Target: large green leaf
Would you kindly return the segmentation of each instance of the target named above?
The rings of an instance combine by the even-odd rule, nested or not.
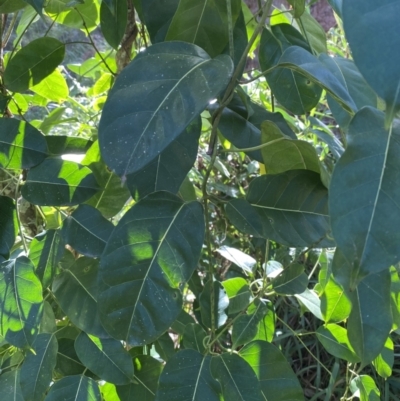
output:
[[[239,230],[258,237],[268,238],[285,245],[303,247],[315,245],[322,247],[333,246],[333,241],[329,238],[328,199],[327,189],[323,186],[317,173],[305,170],[293,170],[277,175],[265,175],[252,180],[247,196],[247,201],[236,199],[229,202],[227,206],[227,213],[230,220]]]
[[[16,119],[6,118],[0,118],[0,167],[11,169],[27,169],[39,164],[47,157],[47,146],[45,138],[38,130],[28,123]]]
[[[352,51],[352,56],[358,68],[368,83],[380,97],[386,101],[388,110],[388,119],[392,119],[396,111],[400,109],[400,71],[398,67],[400,60],[400,54],[394,50],[400,48],[400,36],[396,34],[398,24],[397,16],[400,12],[400,0],[383,0],[378,2],[371,0],[343,0],[342,14],[345,33]]]
[[[54,280],[52,289],[62,309],[65,313],[76,326],[87,333],[103,338],[109,337],[100,322],[97,303],[97,283],[98,261],[86,257],[82,257],[73,262],[69,268],[64,268],[60,274]]]
[[[31,261],[25,255],[21,257],[0,263],[0,310],[2,311],[0,319],[0,335],[4,337],[7,342],[19,348],[31,347],[38,333],[43,311],[42,287],[40,282],[34,273],[34,267]]]
[[[11,249],[14,244],[18,230],[18,224],[16,212],[15,202],[11,198],[4,196],[0,196],[0,257],[8,258]]]
[[[359,111],[351,121],[348,132],[348,145],[345,152],[335,167],[330,186],[330,201],[329,205],[333,235],[344,256],[352,265],[352,287],[365,276],[386,269],[400,260],[400,233],[397,228],[400,223],[400,189],[398,185],[398,175],[400,171],[400,163],[398,155],[400,151],[400,122],[396,120],[390,132],[384,129],[384,114],[378,110],[367,107]]]
[[[226,353],[212,357],[211,364],[211,375],[221,384],[222,393],[225,400],[236,401],[263,401],[263,397],[261,391],[260,384],[255,373],[246,361],[236,354],[231,354]]]
[[[65,242],[78,252],[86,256],[93,257],[99,257],[103,251],[106,244],[115,226],[108,220],[96,209],[88,205],[79,205],[79,207],[69,216],[64,220],[61,234]]]
[[[6,401],[25,401],[19,380],[20,372],[17,368],[16,370],[11,371],[1,374],[0,379],[0,387],[1,391],[2,399]]]
[[[273,289],[279,294],[290,295],[299,294],[303,293],[306,289],[308,284],[308,278],[304,271],[304,265],[298,263],[294,263],[288,267],[283,270],[273,281]]]
[[[48,158],[28,172],[27,180],[21,191],[24,198],[28,201],[34,204],[44,206],[58,206],[73,205],[81,203],[92,197],[99,189],[98,185],[94,176],[90,169],[74,162],[61,160],[56,158]]]
[[[355,290],[348,292],[348,296],[352,303],[352,309],[347,323],[348,335],[350,342],[363,365],[368,364],[380,354],[385,344],[392,326],[390,286],[390,273],[388,269],[379,273],[370,275],[360,282]]]
[[[180,187],[187,174],[192,167],[196,159],[198,150],[198,143],[201,132],[201,118],[199,117],[191,124],[166,148],[151,162],[135,173],[127,175],[126,183],[134,199],[142,198],[150,193],[163,190],[173,193],[178,193]]]
[[[240,351],[241,356],[254,370],[260,383],[261,389],[264,399],[278,401],[299,401],[304,400],[303,392],[298,380],[289,363],[279,349],[273,345],[264,341],[257,340],[245,345]]]
[[[229,81],[233,67],[231,59],[225,55],[212,59],[200,48],[191,44],[180,42],[164,42],[152,46],[135,57],[131,64],[123,70],[109,94],[104,107],[99,127],[99,139],[102,156],[107,165],[120,176],[138,171],[150,162],[183,132],[192,120],[204,110],[209,102],[223,91]]]
[[[212,57],[219,55],[224,49],[229,40],[229,23],[232,30],[241,10],[241,0],[231,0],[229,3],[216,0],[187,0],[180,2],[172,20],[165,38],[166,41],[177,40],[195,44],[201,47]],[[228,10],[229,5],[232,8],[229,10],[231,17],[231,21],[229,21]]]
[[[229,305],[229,299],[226,293],[224,288],[220,282],[216,281],[209,281],[205,285],[203,290],[200,296],[199,303],[200,301],[201,318],[203,325],[209,328],[217,328],[223,325],[226,321],[228,317],[226,311]],[[214,315],[214,325],[212,324],[213,320],[212,315]],[[212,291],[213,293],[213,300],[212,297]]]
[[[158,389],[156,395],[155,401],[182,401],[186,400],[199,401],[220,401],[220,385],[211,377],[210,369],[211,357],[202,355],[198,352],[191,349],[178,351],[175,356],[168,361],[160,377]],[[229,400],[235,401],[233,398]]]
[[[101,401],[101,396],[98,384],[94,380],[82,375],[78,375],[76,376],[70,376],[64,377],[51,386],[48,394],[45,399],[45,401],[61,401],[59,400],[68,401]]]
[[[105,39],[110,46],[117,50],[120,43],[124,35],[128,19],[128,8],[126,0],[112,0],[113,7],[111,7],[105,2],[103,1],[100,8],[100,19],[101,29]]]
[[[204,237],[204,220],[202,206],[197,202],[185,203],[176,196],[166,192],[157,192],[147,196],[132,207],[119,222],[109,239],[101,259],[99,275],[99,305],[101,310],[102,322],[113,337],[124,340],[131,345],[140,345],[154,341],[158,337],[172,324],[179,314],[182,306],[181,286],[190,279],[199,259]]]
[[[79,358],[82,363],[98,376],[105,381],[119,385],[129,384],[133,378],[134,370],[131,356],[124,348],[120,341],[112,339],[101,339],[82,332],[75,341],[75,349]]]
[[[302,140],[295,140],[283,134],[277,125],[270,121],[264,121],[261,126],[261,139],[264,146],[261,151],[267,174],[278,174],[290,170],[302,169],[314,171],[320,174],[320,164],[318,156],[314,146],[307,142]]]
[[[56,364],[56,359],[58,347],[57,340],[53,334],[42,333],[38,335],[32,347],[34,352],[29,352],[26,357],[22,366],[20,376],[20,382],[25,401],[42,401],[45,394],[52,380],[52,374]]]
[[[35,268],[35,272],[39,279],[41,280],[43,288],[46,288],[52,281],[57,269],[57,264],[62,258],[65,247],[65,245],[61,238],[59,231],[53,230],[48,230],[36,236],[32,241],[30,245],[29,257]]]
[[[16,92],[22,92],[37,84],[53,72],[56,68],[63,61],[65,52],[65,45],[56,39],[48,36],[34,40],[17,52],[14,56],[8,63],[4,72],[4,81],[7,89]]]

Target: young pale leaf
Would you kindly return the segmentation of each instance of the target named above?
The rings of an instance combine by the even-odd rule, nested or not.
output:
[[[216,0],[188,0],[180,2],[168,29],[165,40],[170,41],[177,40],[195,44],[202,48],[212,57],[219,55],[225,48],[229,40],[229,23],[232,30],[241,10],[241,0],[232,0],[228,3],[223,2]],[[232,19],[229,21],[227,6],[231,6],[230,14]]]
[[[8,343],[19,348],[26,348],[31,347],[39,331],[39,327],[43,312],[43,306],[42,287],[40,282],[34,273],[34,267],[31,261],[24,256],[0,263],[0,308],[2,312],[0,319],[0,335],[4,337]]]
[[[321,296],[321,309],[323,316],[324,321],[327,323],[337,323],[347,319],[350,313],[351,309],[351,303],[346,294],[343,288],[336,282],[332,276],[331,276],[326,284],[323,292]]]
[[[347,361],[351,363],[356,363],[360,362],[360,358],[356,354],[354,350],[349,341],[347,331],[346,329],[338,325],[334,324],[327,324],[326,326],[322,326],[318,328],[317,332],[317,336],[318,340],[322,343],[327,352],[336,357]]]
[[[100,21],[101,29],[105,39],[110,46],[116,50],[117,50],[120,43],[124,35],[128,19],[128,8],[126,0],[114,0],[107,2],[112,4],[112,8],[103,0],[100,9]]]
[[[48,394],[45,399],[45,401],[61,401],[59,400],[68,401],[101,401],[101,396],[98,384],[94,380],[82,375],[77,376],[70,376],[64,377],[51,386]]]
[[[39,83],[29,89],[48,100],[60,103],[64,102],[68,98],[69,94],[69,89],[66,80],[60,71],[57,69]]]
[[[216,250],[218,253],[226,259],[230,261],[239,267],[242,268],[245,273],[252,275],[257,263],[255,259],[243,252],[235,248],[234,248],[225,245]]]
[[[97,301],[98,294],[97,283],[98,261],[86,257],[82,257],[72,261],[72,265],[67,268],[63,268],[61,273],[53,280],[52,290],[58,301],[62,309],[76,326],[87,333],[103,338],[110,337],[104,329],[100,322]],[[73,298],[70,294],[74,294]]]
[[[8,258],[11,249],[14,244],[16,236],[18,232],[18,224],[16,212],[15,203],[10,197],[0,196],[0,211],[1,209],[0,218],[0,257]]]
[[[211,364],[211,375],[221,384],[222,393],[225,400],[240,401],[263,401],[264,398],[261,392],[260,384],[255,373],[246,361],[236,354],[229,354],[225,353],[217,356],[212,357]]]
[[[47,288],[51,283],[56,272],[58,263],[61,259],[64,253],[65,245],[60,235],[59,231],[53,230],[48,230],[36,236],[32,241],[30,245],[29,257],[34,265],[36,274],[41,281],[43,288]]]
[[[228,315],[233,315],[246,309],[250,302],[252,294],[251,293],[247,282],[244,278],[238,277],[234,277],[236,278],[229,279],[222,282],[222,284],[228,296],[229,300],[229,305],[227,311]]]
[[[215,381],[211,375],[210,370],[211,357],[202,355],[196,351],[191,349],[186,349],[180,351],[172,358],[166,364],[159,380],[159,384],[155,399],[155,401],[187,400],[196,401],[220,401],[220,394],[221,390],[219,384]]]
[[[124,348],[121,342],[113,339],[101,339],[82,332],[75,341],[75,349],[78,357],[82,363],[103,380],[118,385],[125,385],[130,383],[133,379],[134,369],[131,356]]]
[[[208,280],[200,296],[200,301],[201,317],[203,325],[210,328],[213,326],[217,328],[221,326],[226,322],[227,318],[226,310],[229,305],[229,300],[224,288],[221,283],[217,281],[212,282]],[[212,303],[211,295],[213,290],[214,294],[214,311],[212,312]],[[212,323],[212,313],[214,316],[214,326]]]
[[[81,204],[73,213],[64,220],[61,234],[65,242],[78,252],[89,257],[99,257],[102,253],[109,238],[115,226],[108,220],[96,209],[91,206]]]
[[[37,205],[46,206],[67,206],[82,203],[92,197],[99,189],[98,185],[94,176],[90,169],[74,162],[53,158],[48,158],[28,172],[27,180],[21,191],[22,195],[27,201]]]
[[[193,349],[202,354],[205,352],[204,340],[207,335],[201,325],[195,323],[191,323],[185,326],[185,330],[183,336],[183,344],[184,348],[189,349]]]
[[[392,371],[394,363],[394,345],[392,340],[389,336],[382,351],[378,357],[376,357],[372,363],[376,370],[379,375],[385,379],[387,379],[392,375]]]
[[[27,353],[27,355],[22,366],[20,374],[20,384],[25,401],[41,401],[43,398],[52,380],[52,374],[56,364],[56,361],[58,346],[57,340],[53,334],[42,333],[38,335],[32,347],[33,348],[32,352]]]
[[[395,34],[398,25],[397,16],[400,11],[400,0],[388,0],[377,2],[373,0],[343,0],[342,11],[344,30],[352,52],[352,56],[356,65],[368,83],[382,99],[386,100],[387,108],[387,121],[391,122],[395,114],[400,108],[400,71],[398,67],[400,60],[400,54],[392,50],[400,48],[400,36]]]
[[[17,52],[14,56],[8,63],[4,72],[4,81],[7,88],[14,92],[23,92],[40,82],[54,71],[59,64],[63,61],[65,52],[65,45],[56,39],[48,36],[34,40]]]
[[[368,364],[380,354],[385,344],[392,326],[392,320],[390,298],[390,274],[389,269],[376,274],[370,275],[360,282],[354,291],[349,291],[347,295],[351,301],[352,307],[350,315],[348,319],[347,326],[349,339],[358,357],[360,358],[363,365]]]
[[[273,281],[273,289],[279,294],[289,295],[300,294],[304,292],[307,287],[308,283],[308,278],[304,271],[304,265],[294,263],[277,276]]]
[[[295,296],[300,303],[301,307],[302,305],[316,317],[321,320],[323,320],[323,317],[321,311],[321,302],[318,296],[314,290],[311,290],[307,288],[306,287],[305,291],[299,294],[295,294]]]
[[[48,155],[48,151],[45,137],[34,127],[25,121],[9,118],[0,118],[0,133],[1,137],[0,146],[0,167],[10,169],[28,169],[41,163]]]
[[[178,316],[182,307],[181,286],[190,279],[199,259],[204,237],[204,219],[202,207],[198,202],[185,203],[179,198],[167,192],[155,192],[134,205],[119,222],[109,239],[101,259],[99,274],[99,302],[102,322],[112,336],[125,341],[133,346],[146,344],[153,341],[169,328]]]
[[[267,342],[258,340],[245,345],[239,352],[240,356],[250,365],[256,374],[260,384],[263,398],[262,399],[285,401],[299,401],[304,400],[303,392],[299,382],[289,363],[279,349],[273,345]]]
[[[381,401],[380,392],[373,379],[373,378],[367,375],[360,375],[353,379],[350,383],[350,388],[353,394],[357,396],[361,401]]]
[[[20,378],[20,370],[16,369],[15,370],[7,372],[1,374],[0,379],[0,386],[2,398],[4,400],[21,401],[25,401],[22,391],[19,378]]]
[[[99,141],[103,159],[110,168],[121,176],[136,172],[153,160],[205,109],[209,102],[220,94],[225,88],[232,73],[233,65],[231,59],[225,55],[212,59],[200,48],[191,44],[180,42],[165,42],[151,46],[134,58],[130,65],[119,75],[105,103],[99,127]]]

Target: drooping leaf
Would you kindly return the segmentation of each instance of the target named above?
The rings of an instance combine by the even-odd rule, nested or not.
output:
[[[35,268],[35,272],[42,283],[43,288],[46,288],[52,281],[57,269],[57,264],[62,258],[65,246],[60,235],[59,231],[53,230],[48,230],[36,236],[32,241],[30,245],[29,257]]]
[[[23,92],[40,82],[54,71],[59,64],[63,61],[65,52],[65,45],[56,39],[48,36],[36,39],[31,42],[18,51],[8,63],[4,72],[4,81],[7,88],[12,91],[17,92]]]
[[[220,282],[216,281],[207,281],[202,292],[200,296],[200,302],[201,318],[203,325],[209,328],[217,328],[221,326],[226,322],[227,318],[226,310],[229,304],[229,300],[224,288]]]
[[[166,192],[157,192],[148,196],[134,205],[119,222],[109,239],[101,259],[99,275],[99,305],[101,310],[102,322],[113,337],[124,340],[134,346],[154,341],[171,325],[179,314],[182,306],[182,298],[179,288],[191,277],[199,258],[204,236],[204,219],[201,205],[197,202],[185,203],[175,196]]]
[[[64,220],[61,234],[66,244],[68,244],[78,252],[86,256],[93,257],[99,257],[102,253],[107,242],[115,226],[108,220],[96,209],[91,206],[81,204],[73,213]]]
[[[113,48],[117,50],[120,43],[124,35],[128,19],[128,8],[126,0],[112,0],[113,6],[111,7],[103,1],[100,8],[100,21],[101,29],[105,39],[109,45]]]
[[[18,224],[16,212],[15,203],[10,197],[0,196],[0,257],[8,258],[11,249],[14,244],[18,230]]]
[[[129,174],[126,178],[126,183],[128,188],[134,199],[142,198],[150,193],[163,190],[173,193],[177,193],[184,179],[196,160],[198,149],[198,143],[201,132],[201,118],[199,117],[191,124],[163,151],[151,162],[135,173]]]
[[[392,326],[392,320],[390,300],[390,272],[386,270],[379,273],[370,275],[361,281],[354,291],[350,291],[347,295],[351,301],[352,307],[350,315],[347,322],[347,327],[349,340],[361,362],[364,365],[370,362],[378,356],[383,349]]]
[[[79,204],[91,198],[99,189],[98,185],[94,176],[90,169],[77,163],[54,158],[48,158],[28,172],[26,183],[21,190],[23,197],[28,201],[34,204],[44,206],[62,206]]]
[[[256,375],[249,364],[246,361],[236,354],[231,354],[225,353],[218,356],[212,357],[211,364],[211,374],[219,383],[221,387],[223,396],[225,400],[240,401],[262,401],[263,399],[259,382]]]
[[[295,298],[299,301],[301,307],[302,306],[303,306],[316,317],[321,320],[323,320],[323,317],[321,311],[321,303],[320,299],[316,293],[315,290],[311,290],[307,288],[306,288],[304,292],[297,294],[295,294]]]
[[[290,295],[303,293],[307,287],[308,283],[308,278],[304,271],[304,265],[297,263],[295,263],[283,270],[273,281],[273,289],[279,294]]]
[[[110,337],[104,329],[100,322],[97,303],[98,294],[97,283],[98,261],[86,257],[82,257],[73,262],[69,268],[64,268],[60,274],[53,280],[52,290],[64,312],[76,326],[87,333],[103,338]],[[74,294],[73,298],[70,294]]]
[[[159,384],[156,395],[155,401],[187,400],[198,401],[220,401],[220,385],[211,377],[210,369],[211,357],[202,355],[196,351],[191,349],[186,349],[180,351],[172,358],[166,364],[159,380]]]
[[[185,328],[183,336],[183,344],[184,348],[189,349],[193,349],[202,354],[204,353],[205,349],[204,340],[207,335],[201,325],[193,323],[189,323]]]
[[[82,332],[75,341],[75,350],[81,362],[93,372],[102,379],[108,382],[118,385],[128,385],[133,378],[134,370],[131,356],[124,348],[120,341],[113,339],[101,339]]]
[[[385,379],[387,379],[392,375],[392,371],[394,363],[394,345],[392,340],[389,336],[385,343],[385,345],[381,353],[376,357],[372,363],[376,370],[379,375]]]
[[[351,286],[354,287],[363,277],[386,269],[400,260],[400,234],[396,227],[400,222],[400,215],[397,211],[400,203],[400,190],[397,184],[397,175],[400,170],[400,165],[398,156],[400,149],[400,123],[396,120],[391,131],[384,130],[384,113],[366,106],[357,113],[351,122],[348,131],[348,145],[345,152],[335,167],[330,186],[330,210],[332,229],[333,234],[341,251],[346,259],[352,263],[351,271]],[[346,200],[342,202],[344,195]]]
[[[289,363],[279,349],[273,345],[267,342],[258,340],[245,345],[239,352],[240,356],[250,365],[256,374],[260,384],[263,397],[263,399],[285,401],[299,401],[304,400],[303,391],[296,376],[291,368]]]
[[[185,1],[180,1],[167,32],[165,40],[170,41],[177,40],[195,44],[201,47],[212,57],[219,56],[229,41],[229,20],[227,7],[231,5],[231,28],[232,30],[241,10],[241,2],[238,0],[232,0],[228,3],[223,2],[216,0],[189,0]]]
[[[398,68],[400,57],[398,53],[392,51],[400,47],[400,37],[395,34],[397,23],[396,17],[400,11],[400,2],[396,0],[386,0],[378,2],[371,0],[344,0],[341,8],[345,33],[351,49],[354,62],[368,83],[380,97],[386,101],[387,107],[387,119],[389,123],[400,108],[400,72]]]
[[[233,67],[230,57],[222,55],[212,59],[198,46],[180,42],[164,42],[152,46],[140,53],[118,77],[109,95],[103,111],[99,127],[99,141],[103,159],[110,168],[121,176],[136,172],[153,160],[203,111],[211,100],[220,94],[227,84]]]
[[[20,375],[20,370],[16,369],[12,371],[4,372],[0,377],[0,387],[2,391],[2,397],[4,400],[21,401],[25,401],[22,391],[19,379]]]
[[[236,277],[231,279],[225,280],[222,283],[223,286],[229,299],[229,305],[227,311],[228,315],[232,315],[242,311],[246,309],[250,302],[252,294],[251,293],[247,282],[244,278]]]
[[[7,342],[19,348],[24,348],[31,347],[39,331],[39,327],[43,312],[43,306],[42,287],[40,282],[34,273],[34,267],[31,261],[24,256],[0,263],[0,308],[2,312],[0,319],[0,335],[4,337]]]
[[[250,256],[243,252],[235,248],[224,245],[217,250],[218,253],[226,259],[230,261],[242,269],[246,273],[252,275],[254,270],[256,267],[256,260]]]
[[[45,399],[45,401],[58,401],[62,399],[64,401],[101,401],[101,394],[97,383],[92,379],[82,375],[78,375],[76,376],[70,376],[64,377],[51,386],[48,394]]]
[[[25,401],[41,401],[43,398],[52,380],[52,374],[56,364],[56,360],[58,345],[57,340],[53,334],[42,333],[38,335],[32,347],[34,352],[29,352],[26,357],[22,366],[20,374],[20,384]]]
[[[10,169],[28,169],[41,163],[47,156],[48,151],[45,138],[38,130],[28,123],[16,119],[8,118],[0,118],[0,133],[1,137],[0,144],[0,167]]]
[[[373,379],[373,378],[367,375],[359,375],[353,379],[350,383],[350,388],[353,393],[357,393],[359,397],[360,401],[381,401],[380,392]]]

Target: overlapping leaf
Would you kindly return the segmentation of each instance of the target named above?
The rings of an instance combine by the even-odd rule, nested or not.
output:
[[[213,328],[211,327],[217,328],[221,326],[226,322],[227,318],[226,310],[229,305],[229,300],[224,288],[220,282],[216,281],[208,281],[205,285],[199,299],[200,303],[201,317],[202,322],[206,327]],[[213,293],[213,299],[212,296],[212,291]],[[214,317],[214,323],[213,320],[213,315]]]
[[[0,218],[0,255],[5,258],[8,258],[11,249],[14,244],[15,240],[18,230],[18,223],[16,213],[15,203],[10,197],[0,196],[0,211],[1,209]]]

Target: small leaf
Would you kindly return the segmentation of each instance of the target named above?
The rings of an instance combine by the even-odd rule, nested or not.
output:
[[[1,209],[0,218],[0,256],[8,259],[10,251],[14,244],[18,230],[18,224],[16,212],[15,202],[11,198],[4,196],[0,196],[0,211]]]
[[[200,296],[200,301],[201,317],[203,325],[209,328],[213,327],[217,328],[221,326],[226,322],[227,318],[226,310],[229,304],[229,300],[224,288],[220,282],[216,281],[207,281],[202,292]],[[212,312],[212,301],[211,296],[213,290],[214,296],[213,298],[214,302],[214,311]],[[212,314],[214,315],[214,325],[212,325]]]
[[[112,0],[107,2],[102,1],[100,9],[100,19],[101,29],[105,39],[112,48],[117,49],[124,35],[128,19],[128,8],[126,0]]]
[[[350,388],[353,393],[359,397],[360,401],[381,401],[380,392],[373,379],[373,378],[367,375],[361,375],[354,378],[350,383]]]
[[[183,344],[184,348],[189,349],[193,349],[202,354],[203,354],[205,350],[204,341],[207,335],[203,328],[199,324],[191,323],[185,327],[185,330],[183,336]]]
[[[385,379],[388,379],[392,374],[392,370],[394,363],[394,346],[393,342],[389,336],[382,351],[378,357],[376,357],[372,363],[376,370],[379,375]]]
[[[287,268],[274,279],[273,284],[273,289],[279,294],[289,295],[300,294],[304,292],[307,287],[308,283],[308,278],[304,271],[304,265],[295,263]]]
[[[63,61],[65,52],[65,45],[56,39],[47,36],[34,40],[17,52],[7,65],[4,74],[4,80],[8,90],[15,92],[23,92],[40,82],[54,71],[59,64]]]
[[[300,303],[300,305],[302,305],[316,317],[321,320],[323,320],[323,317],[321,311],[321,302],[314,290],[311,290],[307,288],[304,292],[299,294],[295,294],[295,296]]]
[[[244,278],[238,277],[234,277],[236,278],[229,279],[222,282],[224,288],[229,299],[229,305],[227,311],[228,315],[232,315],[242,311],[246,309],[250,302],[252,295],[250,291],[249,286],[247,282]]]
[[[103,380],[118,385],[129,384],[133,378],[134,370],[131,358],[129,354],[124,348],[120,341],[112,339],[101,339],[82,332],[75,341],[75,349],[78,356],[82,363]]]
[[[246,273],[252,275],[254,270],[256,267],[256,260],[250,256],[239,250],[225,245],[216,250],[218,253],[226,259],[230,261],[242,269]]]

